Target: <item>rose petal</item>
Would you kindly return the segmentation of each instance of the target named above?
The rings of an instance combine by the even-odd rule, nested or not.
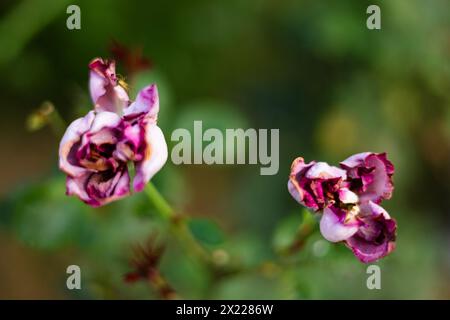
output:
[[[89,130],[95,118],[95,111],[90,111],[85,117],[77,119],[70,124],[61,140],[59,148],[59,166],[61,170],[68,174],[73,176],[77,176],[82,174],[86,172],[86,169],[77,165],[77,160],[74,155],[71,151],[76,143],[80,142],[81,136]]]
[[[377,217],[381,215],[386,219],[391,219],[390,215],[388,213],[384,208],[377,204],[371,201],[367,201],[369,202],[363,203],[360,206],[361,209],[360,216],[364,217],[368,216]]]
[[[315,164],[316,163],[315,161],[311,161],[311,162],[306,164],[304,161],[305,160],[301,157],[297,157],[293,162],[291,166],[291,175],[295,175],[299,173],[305,169],[305,168],[309,168]]]
[[[92,157],[92,151],[91,144],[96,145],[96,151],[103,151],[104,146],[109,145],[113,145],[117,142],[118,136],[120,131],[118,127],[121,126],[122,122],[121,118],[116,114],[111,112],[104,112],[96,113],[91,110],[92,115],[89,127],[86,126],[78,138],[76,145],[72,145],[69,151],[69,158],[73,166],[85,168],[82,170],[72,171],[63,170],[70,175],[76,176],[85,172],[83,171],[90,171],[95,172],[101,170],[105,170],[112,167],[117,167],[117,162],[111,158],[112,154],[108,157],[103,154],[106,152],[102,152],[103,156],[99,157],[99,156]],[[65,158],[60,156],[60,161]]]
[[[323,162],[317,162],[307,171],[305,176],[310,179],[318,179],[318,178],[322,179],[341,178],[344,180],[346,179],[346,171],[336,167],[328,165],[327,163]]]
[[[316,163],[313,161],[307,164],[303,161],[305,160],[301,157],[297,157],[293,162],[291,166],[291,172],[289,177],[288,186],[288,190],[293,198],[299,203],[315,210],[319,209],[318,205],[311,194],[300,185],[300,181],[302,176],[304,176],[306,171]]]
[[[85,172],[85,173],[79,176],[75,177],[67,176],[66,181],[66,194],[69,195],[74,195],[78,196],[81,200],[87,203],[91,201],[94,203],[98,203],[97,202],[92,200],[87,193],[85,189],[86,182],[91,175],[93,173],[89,172]]]
[[[101,112],[97,113],[95,118],[92,124],[90,131],[91,134],[95,133],[101,130],[106,127],[111,128],[116,127],[121,124],[121,120],[120,116],[115,113],[111,112]]]
[[[344,222],[346,217],[346,213],[342,210],[338,208],[332,207],[328,207],[324,209],[324,211],[320,223],[320,230],[323,237],[329,241],[333,242],[337,242],[345,240],[349,238],[355,234],[358,230],[359,224],[355,219],[350,222]]]
[[[104,111],[104,112],[95,113],[95,116],[91,124],[89,129],[84,133],[88,133],[82,137],[82,141],[81,146],[82,147],[91,142],[97,144],[107,143],[109,141],[114,141],[115,139],[110,130],[104,130],[109,129],[116,128],[120,126],[122,122],[121,118],[116,113]]]
[[[148,117],[152,117],[156,119],[156,117],[159,111],[159,99],[157,87],[155,84],[153,84],[146,87],[139,92],[134,102],[130,104],[130,106],[124,110],[124,115],[125,119],[130,119],[142,115],[144,115]]]
[[[122,133],[122,140],[116,144],[116,149],[113,154],[114,157],[124,162],[129,161],[140,161],[143,159],[145,150],[145,127],[140,123],[136,123],[132,125],[126,122],[125,123],[125,128]]]
[[[372,154],[366,158],[366,165],[375,168],[374,173],[374,179],[371,184],[367,188],[365,194],[365,199],[374,201],[378,202],[382,199],[390,199],[392,195],[393,185],[391,177],[394,172],[393,166],[391,162],[387,160],[385,152],[381,154]]]
[[[149,121],[146,125],[145,138],[146,145],[143,160],[135,163],[136,167],[136,174],[134,178],[133,185],[135,191],[141,191],[145,185],[163,166],[167,160],[168,154],[167,145],[163,134],[161,130],[153,121]]]
[[[358,259],[366,264],[377,260],[391,253],[395,248],[396,231],[397,225],[395,220],[390,218],[388,213],[380,206],[370,201],[368,203],[361,206],[360,220],[362,220],[362,224],[357,232],[350,238],[346,240],[346,244],[353,252]]]
[[[125,167],[115,172],[107,171],[96,173],[87,173],[77,177],[72,177],[68,176],[66,184],[67,192],[66,190],[67,195],[73,195],[77,196],[86,203],[94,207],[101,206],[124,197],[130,193],[130,178],[126,167]]]
[[[291,172],[288,183],[288,189],[293,198],[301,204],[316,211],[320,210],[327,206],[333,205],[337,200],[336,193],[346,177],[346,171],[339,168],[331,166],[324,162],[317,162],[313,161],[307,164],[304,162],[303,158],[299,157],[293,161],[291,168]]]
[[[94,102],[96,110],[101,111],[109,111],[119,113],[128,105],[129,101],[128,95],[125,89],[118,84],[117,77],[115,71],[115,61],[104,61],[100,58],[96,58],[89,64],[90,72],[90,79],[89,84],[92,101]]]
[[[359,153],[351,156],[344,160],[345,161],[340,162],[341,165],[346,168],[352,168],[360,166],[363,164],[365,159],[371,154],[373,153],[369,152],[362,152],[364,153]]]
[[[378,260],[386,256],[395,250],[396,245],[395,242],[387,242],[381,245],[375,245],[366,241],[359,237],[352,237],[346,240],[346,245],[352,250],[354,254],[361,262],[366,263],[370,263]]]
[[[355,193],[351,191],[347,188],[342,188],[338,190],[339,195],[339,199],[342,203],[347,204],[356,204],[358,201],[358,197]]]
[[[341,167],[346,170],[350,181],[351,189],[359,194],[361,202],[373,201],[377,203],[381,202],[382,199],[388,199],[391,197],[393,189],[392,176],[394,172],[393,164],[388,160],[385,153],[378,153],[380,154],[366,152],[354,155],[345,160],[340,163]]]

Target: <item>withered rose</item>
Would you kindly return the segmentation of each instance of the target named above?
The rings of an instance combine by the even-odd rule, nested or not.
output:
[[[320,230],[324,238],[332,242],[337,242],[344,241],[346,245],[350,248],[358,259],[365,263],[373,262],[387,255],[395,249],[396,229],[396,223],[383,208],[371,201],[358,205],[353,205],[351,209],[329,208],[325,209],[320,222]]]
[[[90,65],[90,90],[94,105],[94,110],[90,111],[87,115],[72,122],[67,129],[61,141],[59,151],[59,166],[67,175],[67,195],[75,195],[88,204],[94,206],[100,206],[128,195],[130,191],[130,176],[128,170],[128,163],[134,163],[136,173],[133,180],[133,187],[135,191],[141,191],[149,180],[160,170],[167,160],[167,146],[163,133],[157,125],[157,117],[159,109],[159,99],[156,85],[149,85],[140,91],[134,102],[129,100],[126,90],[118,84],[114,62],[107,61],[97,58]]]
[[[365,263],[373,262],[391,253],[395,248],[395,244],[397,224],[379,204],[383,199],[388,199],[392,196],[393,188],[392,176],[394,172],[394,166],[387,158],[385,153],[364,152],[352,156],[340,163],[341,169],[329,165],[323,162],[312,161],[306,165],[302,157],[295,159],[292,165],[288,185],[288,189],[292,196],[301,204],[318,212],[322,212],[320,224],[320,230],[325,239],[332,242],[344,242],[353,252],[358,259]]]
[[[327,207],[341,201],[345,203],[353,202],[357,202],[357,196],[347,188],[344,188],[342,184],[347,178],[345,170],[329,165],[324,162],[317,162],[313,161],[309,163],[305,163],[303,157],[298,157],[293,162],[291,168],[291,172],[288,183],[288,189],[291,195],[301,204],[316,211],[322,210]]]
[[[383,199],[390,199],[393,191],[392,175],[394,174],[394,166],[387,158],[385,153],[378,153],[366,152],[353,155],[340,163],[341,167],[346,170],[349,184],[351,189],[358,193],[362,202],[368,201],[372,201],[379,204]]]

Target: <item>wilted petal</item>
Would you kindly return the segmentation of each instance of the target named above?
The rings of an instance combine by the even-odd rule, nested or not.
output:
[[[82,138],[81,147],[87,144],[92,143],[100,145],[106,143],[115,143],[115,138],[112,134],[111,130],[120,126],[122,121],[120,117],[116,114],[112,112],[100,112],[96,113],[94,118],[89,129],[86,133]]]
[[[291,166],[291,175],[295,175],[304,171],[304,169],[310,168],[312,166],[317,162],[313,161],[309,162],[311,163],[305,163],[303,158],[301,157],[297,157],[293,162]]]
[[[291,166],[291,171],[288,183],[288,190],[294,199],[301,204],[313,209],[317,211],[318,207],[311,194],[300,185],[300,181],[302,176],[304,176],[306,171],[316,163],[313,161],[307,164],[303,161],[305,160],[301,157],[297,157],[293,162]]]
[[[97,110],[100,111],[109,111],[119,113],[129,104],[129,98],[127,92],[123,87],[119,85],[116,74],[114,61],[105,61],[100,58],[96,58],[89,64],[90,72],[90,79],[89,84],[91,96]]]
[[[336,167],[328,165],[327,163],[323,162],[317,162],[306,172],[305,176],[310,179],[323,179],[342,178],[344,181],[346,178],[346,171]]]
[[[75,177],[67,176],[66,183],[66,194],[69,195],[74,195],[78,197],[78,198],[86,203],[91,204],[88,202],[93,202],[97,203],[98,202],[92,200],[87,193],[85,189],[86,182],[91,175],[93,173],[89,172],[85,172],[85,173],[79,176]]]
[[[95,111],[90,111],[85,117],[77,119],[70,124],[65,133],[60,143],[59,150],[59,166],[61,170],[68,174],[73,176],[77,176],[86,172],[86,168],[78,165],[78,161],[75,154],[76,150],[75,145],[79,143],[82,135],[86,133],[90,128],[93,122],[95,117]]]
[[[386,219],[390,219],[390,215],[388,213],[384,208],[377,204],[372,201],[367,201],[369,202],[363,203],[360,206],[361,210],[360,215],[362,217],[377,217],[381,215]]]
[[[157,87],[155,84],[153,84],[146,87],[139,92],[137,97],[135,101],[131,103],[129,107],[124,110],[124,115],[125,119],[134,118],[143,115],[157,119],[156,118],[159,111],[159,99]]]
[[[364,153],[359,153],[351,156],[344,160],[345,161],[340,162],[341,166],[345,168],[353,168],[361,166],[364,162],[364,161],[368,156],[372,154],[371,152],[362,152]]]
[[[337,242],[345,240],[349,238],[355,234],[358,230],[359,225],[359,221],[355,219],[351,219],[347,220],[348,215],[346,211],[342,209],[334,207],[328,207],[324,209],[324,211],[320,223],[320,230],[323,237],[329,241],[333,242]]]
[[[342,203],[347,204],[354,204],[358,202],[358,197],[355,193],[351,191],[347,188],[342,188],[338,190],[339,195],[339,199]]]
[[[70,154],[72,154],[73,162],[82,167],[94,172],[98,171],[102,171],[118,167],[118,163],[112,156],[113,151],[118,140],[121,134],[122,119],[116,114],[111,112],[101,112],[95,114],[95,116],[88,131],[81,136],[81,141],[73,149]]]
[[[288,183],[288,189],[291,194],[299,203],[316,211],[320,210],[327,206],[334,204],[337,201],[336,194],[341,186],[341,182],[346,178],[346,172],[339,168],[331,166],[323,162],[311,162],[305,165],[303,158],[299,157],[293,161],[291,168],[291,172]]]
[[[388,199],[391,197],[393,189],[392,176],[394,172],[394,166],[387,158],[385,153],[379,153],[379,154],[368,152],[357,154],[352,156],[340,163],[342,168],[346,169],[350,185],[350,189],[359,194],[361,202],[372,201],[379,203],[383,199]]]
[[[142,161],[136,162],[136,174],[134,178],[133,185],[135,191],[141,191],[145,185],[163,166],[167,160],[168,154],[167,145],[163,134],[161,130],[152,120],[145,124],[145,147]]]
[[[130,182],[129,174],[125,166],[121,170],[113,171],[105,171],[97,173],[87,173],[77,177],[72,177],[68,176],[66,185],[67,189],[67,194],[78,196],[81,200],[90,205],[95,207],[103,205],[126,196],[130,193],[129,186]]]
[[[168,153],[164,135],[156,123],[159,110],[159,99],[156,85],[149,85],[140,91],[135,101],[131,105],[126,90],[122,87],[123,83],[116,74],[114,61],[109,61],[96,58],[90,64],[90,93],[95,105],[95,110],[88,113],[86,117],[74,121],[68,128],[61,142],[59,153],[60,157],[59,162],[61,169],[68,174],[67,181],[67,194],[75,195],[85,202],[93,206],[99,206],[128,195],[130,191],[130,177],[128,173],[128,162],[134,162],[136,173],[133,183],[135,191],[141,191],[154,174],[161,169],[167,159]]]
[[[395,249],[396,230],[397,226],[395,220],[390,218],[388,213],[381,207],[373,202],[369,202],[361,207],[360,217],[362,224],[356,233],[350,238],[346,240],[347,247],[351,248],[357,258],[364,263],[372,262],[381,258],[387,255]]]
[[[110,112],[101,112],[96,115],[91,128],[90,133],[95,133],[106,127],[112,128],[113,127],[117,127],[121,122],[121,118],[116,113]]]
[[[128,123],[125,123],[125,128],[122,133],[122,139],[116,145],[116,149],[113,154],[115,158],[125,162],[128,161],[140,161],[143,159],[145,150],[145,126],[140,123],[136,123],[132,125]]]

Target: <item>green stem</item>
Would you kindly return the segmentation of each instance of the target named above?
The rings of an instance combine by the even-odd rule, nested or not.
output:
[[[187,247],[188,251],[194,254],[207,263],[211,263],[211,258],[209,253],[199,244],[191,233],[186,223],[186,217],[176,214],[170,205],[153,184],[150,181],[145,188],[145,192],[149,199],[151,201],[160,217],[170,223],[171,230],[181,243]]]
[[[152,202],[160,216],[166,220],[170,220],[175,218],[175,214],[174,211],[165,199],[161,194],[151,182],[149,182],[145,188],[145,192],[147,195],[150,201]]]

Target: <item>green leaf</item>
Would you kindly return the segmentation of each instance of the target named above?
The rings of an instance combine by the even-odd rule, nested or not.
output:
[[[191,232],[196,239],[203,244],[207,246],[217,246],[223,243],[225,239],[225,236],[223,232],[216,223],[208,219],[199,218],[197,219],[190,219],[188,222],[188,226]]]

